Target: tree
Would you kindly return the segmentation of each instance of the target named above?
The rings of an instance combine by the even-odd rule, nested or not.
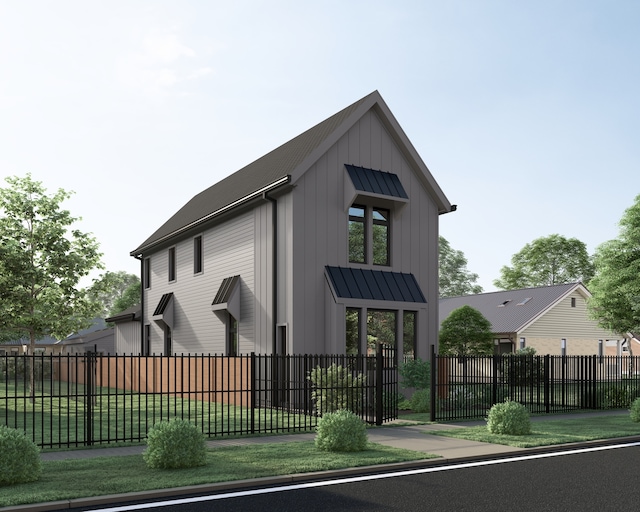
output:
[[[584,243],[575,238],[566,238],[557,234],[553,234],[547,237],[541,237],[526,245],[517,253],[511,259],[512,266],[503,266],[500,272],[502,277],[493,282],[496,287],[506,290],[554,285],[580,281],[587,285],[594,273],[594,266]]]
[[[25,338],[29,340],[29,350],[33,355],[36,341],[48,335],[61,339],[88,326],[101,307],[78,284],[81,278],[89,274],[94,268],[101,268],[98,242],[91,236],[71,227],[79,219],[72,217],[69,211],[60,208],[60,204],[72,194],[61,189],[52,195],[47,195],[42,183],[33,181],[29,173],[25,178],[17,177],[5,178],[10,187],[0,188],[0,330],[4,337],[10,336],[14,339]],[[31,396],[34,397],[33,365],[31,365]]]
[[[138,276],[123,271],[113,272],[107,271],[94,281],[89,290],[90,295],[93,299],[102,304],[103,308],[100,314],[101,318],[111,316],[135,304],[140,302],[140,280]],[[132,297],[135,293],[137,289],[137,296],[132,303]],[[123,300],[126,293],[129,294],[127,299]],[[133,286],[133,290],[128,290]],[[124,303],[126,307],[121,307]]]
[[[460,356],[477,355],[488,355],[493,354],[494,349],[491,323],[477,310],[467,305],[454,309],[442,323],[439,335],[439,354]]]
[[[475,284],[478,278],[477,274],[469,272],[466,267],[467,261],[463,252],[452,248],[449,243],[444,237],[439,236],[439,297],[450,297],[482,293],[483,289],[480,285]]]
[[[114,301],[113,306],[109,312],[109,316],[113,316],[135,305],[140,304],[141,300],[141,283],[139,279],[133,283],[123,292],[123,294]]]
[[[624,336],[628,333],[640,333],[640,196],[638,194],[633,205],[625,211],[619,223],[620,229],[618,238],[605,242],[597,248],[594,256],[595,274],[589,285],[592,296],[587,303],[591,316],[604,328]]]

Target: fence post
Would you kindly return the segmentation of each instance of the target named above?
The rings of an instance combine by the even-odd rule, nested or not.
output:
[[[85,357],[85,417],[85,441],[86,445],[91,446],[93,443],[93,397],[94,377],[93,373],[94,359],[94,355],[90,352],[86,352]]]
[[[550,370],[550,357],[547,353],[544,357],[544,401],[545,411],[547,414],[550,413],[550,377],[551,379]]]
[[[382,343],[378,343],[376,353],[376,384],[375,405],[376,409],[375,420],[376,425],[382,425],[383,421],[383,366],[384,362],[383,351],[383,347]]]
[[[430,391],[430,421],[434,422],[436,418],[436,386],[437,378],[436,380],[437,365],[435,351],[435,345],[430,345],[431,348],[430,361],[431,370],[430,375],[431,380]]]

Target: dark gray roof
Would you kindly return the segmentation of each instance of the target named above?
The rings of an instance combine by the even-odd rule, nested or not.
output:
[[[139,321],[141,314],[141,308],[140,304],[130,307],[112,316],[105,319],[106,322],[111,322],[115,323],[127,321]]]
[[[397,175],[393,173],[346,164],[345,166],[352,182],[356,190],[371,193],[401,198],[409,199]]]
[[[405,302],[426,303],[426,299],[421,290],[413,274],[376,270],[350,268],[326,266],[326,272],[338,297],[344,298]]]
[[[569,283],[560,285],[495,292],[448,298],[440,298],[439,303],[439,318],[440,324],[454,310],[467,304],[480,312],[492,325],[492,332],[497,333],[513,333],[518,332],[525,326],[548,309],[562,298],[578,288],[582,289],[588,295],[588,290],[580,283]]]
[[[135,256],[142,255],[144,251],[188,226],[204,221],[212,214],[241,200],[289,176],[293,170],[339,127],[370,96],[379,93],[373,92],[255,161],[200,193],[194,197],[136,249],[130,253]]]

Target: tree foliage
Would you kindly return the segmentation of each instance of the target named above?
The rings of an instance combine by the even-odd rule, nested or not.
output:
[[[88,326],[100,308],[79,285],[80,279],[101,266],[98,242],[91,236],[71,227],[79,218],[72,217],[69,211],[61,209],[60,204],[72,194],[61,189],[49,196],[41,182],[33,181],[28,173],[26,177],[10,177],[5,179],[10,186],[0,189],[0,330],[5,338],[10,336],[14,339],[27,338],[32,354],[36,341],[48,335],[61,339]]]
[[[477,310],[467,305],[454,309],[442,323],[439,335],[439,353],[445,355],[465,356],[470,355],[488,355],[493,354],[494,349],[491,323]]]
[[[588,254],[585,244],[576,238],[569,238],[556,234],[538,238],[527,244],[517,253],[511,259],[512,266],[503,266],[500,272],[502,276],[493,282],[496,287],[506,290],[556,285],[580,281],[587,284],[594,274],[594,265]]]
[[[475,284],[478,279],[478,275],[467,270],[467,261],[463,252],[452,248],[449,243],[444,237],[439,236],[439,297],[450,297],[482,293],[484,289],[479,285]]]
[[[588,307],[593,318],[604,328],[624,336],[628,333],[640,333],[640,196],[638,194],[633,205],[625,211],[619,223],[620,229],[618,238],[605,242],[596,249],[594,260],[596,272],[589,286],[592,296],[588,302]]]
[[[107,271],[94,281],[89,290],[90,297],[103,305],[100,316],[104,318],[118,313],[131,306],[140,302],[140,280],[138,276],[122,271],[113,272]]]

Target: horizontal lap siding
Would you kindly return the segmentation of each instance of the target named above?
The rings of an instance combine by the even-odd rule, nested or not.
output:
[[[239,328],[241,347],[253,346],[254,337],[253,322],[254,318],[254,218],[252,212],[247,212],[201,233],[203,240],[203,272],[193,275],[193,236],[176,244],[177,277],[175,282],[167,283],[167,250],[152,256],[153,281],[147,297],[146,318],[148,322],[162,294],[174,292],[175,322],[173,336],[173,353],[224,353],[226,339],[225,326],[211,310],[211,303],[223,279],[235,275],[240,275],[241,313]],[[152,320],[152,352],[162,353],[163,341],[162,330]]]

